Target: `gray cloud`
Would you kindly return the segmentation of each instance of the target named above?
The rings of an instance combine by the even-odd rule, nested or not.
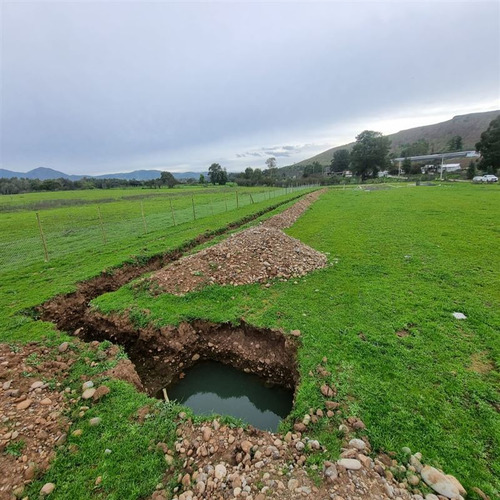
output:
[[[405,109],[416,118],[438,107],[450,118],[461,104],[498,101],[500,82],[499,4],[495,3],[214,3],[112,2],[11,2],[2,4],[1,71],[2,75],[0,165],[4,168],[27,170],[44,164],[70,173],[170,167],[204,170],[213,160],[228,164],[229,169],[241,168],[272,155],[291,162],[352,131],[350,125],[378,117],[388,119]],[[267,148],[264,144],[286,144]]]

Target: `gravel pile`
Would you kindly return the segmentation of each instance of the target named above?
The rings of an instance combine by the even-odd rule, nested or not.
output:
[[[291,226],[297,219],[321,193],[315,192],[307,196],[282,213],[257,226],[235,234],[218,244],[181,259],[166,267],[153,275],[152,280],[158,284],[163,291],[179,295],[213,284],[238,286],[258,282],[263,283],[276,278],[284,280],[302,276],[316,269],[327,266],[327,259],[325,255],[282,232],[281,229]]]
[[[157,443],[157,449],[165,452],[165,462],[170,465],[175,459],[183,463],[183,469],[176,478],[178,485],[174,492],[173,500],[231,499],[240,498],[263,500],[270,498],[286,499],[351,500],[375,499],[380,500],[396,499],[403,500],[416,500],[419,496],[413,496],[405,484],[400,486],[392,477],[385,477],[385,471],[390,469],[376,459],[371,460],[369,444],[359,439],[351,440],[343,450],[343,455],[355,458],[327,461],[312,466],[321,482],[314,481],[304,465],[310,455],[328,453],[318,440],[308,438],[306,432],[288,432],[285,436],[251,429],[233,428],[220,424],[218,420],[197,427],[188,419],[178,427],[179,438],[172,449],[164,443]],[[150,500],[167,500],[170,496],[160,483]],[[185,414],[180,413],[179,418],[186,419]],[[164,479],[170,478],[168,472]],[[377,464],[382,473],[378,472]]]

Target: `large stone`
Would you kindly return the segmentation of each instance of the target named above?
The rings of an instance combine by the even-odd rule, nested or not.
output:
[[[335,393],[333,389],[329,386],[325,384],[321,386],[320,390],[323,396],[327,397],[331,397],[335,396]]]
[[[30,407],[32,403],[32,401],[31,399],[27,399],[17,404],[16,409],[19,410],[24,410]]]
[[[110,391],[109,387],[102,385],[96,389],[92,397],[93,400],[96,401],[100,400],[102,398],[106,395],[110,393]]]
[[[460,495],[459,489],[455,483],[442,473],[433,467],[426,465],[421,469],[421,476],[427,485],[439,494],[451,499],[457,499]]]
[[[89,388],[84,391],[82,395],[82,399],[87,400],[91,398],[92,398],[96,391],[96,389],[94,388]]]
[[[203,432],[203,439],[206,443],[207,442],[210,440],[212,432],[210,428],[208,427],[204,427]]]
[[[53,483],[46,483],[41,489],[40,491],[40,495],[43,496],[47,496],[51,494],[54,490],[55,488],[55,484]]]
[[[467,493],[465,489],[462,485],[454,476],[450,475],[446,475],[446,478],[450,480],[457,488],[460,494],[460,495],[465,496]]]
[[[60,344],[58,348],[58,351],[61,353],[65,352],[68,348],[69,347],[69,343],[68,342],[64,342]]]
[[[328,481],[329,480],[331,482],[335,481],[338,477],[338,472],[335,466],[336,465],[331,465],[325,469],[324,474]]]
[[[225,464],[217,464],[215,467],[215,469],[214,474],[217,479],[222,479],[226,477],[227,471],[225,466],[223,465]]]
[[[366,446],[365,442],[363,440],[359,439],[351,439],[349,442],[349,446],[355,448],[360,451],[365,450]]]
[[[252,443],[250,442],[251,441],[245,440],[241,442],[241,448],[245,453],[249,453],[252,447]]]
[[[355,459],[344,458],[337,461],[337,464],[344,467],[345,469],[352,470],[358,470],[362,468],[360,461],[356,459]]]
[[[339,408],[340,404],[338,402],[330,401],[325,401],[325,405],[327,409],[331,410],[335,410]]]

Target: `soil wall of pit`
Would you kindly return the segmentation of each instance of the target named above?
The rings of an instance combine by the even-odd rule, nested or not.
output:
[[[299,379],[296,359],[297,343],[295,338],[285,336],[282,331],[255,327],[243,322],[237,326],[225,323],[220,324],[199,320],[189,323],[185,322],[176,327],[168,326],[159,329],[153,328],[135,329],[129,320],[121,316],[105,316],[98,313],[89,313],[83,324],[75,333],[85,341],[107,340],[123,346],[134,365],[146,392],[154,396],[162,389],[178,379],[184,371],[199,361],[211,360],[230,365],[245,372],[256,374],[270,383],[279,385],[294,391]]]

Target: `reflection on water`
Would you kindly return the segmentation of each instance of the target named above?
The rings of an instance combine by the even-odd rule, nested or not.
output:
[[[292,392],[277,386],[269,387],[257,376],[242,372],[230,366],[215,362],[210,361],[199,363],[187,371],[185,377],[175,384],[168,388],[168,395],[171,400],[175,400],[191,408],[195,414],[202,415],[215,413],[239,418],[257,428],[272,431],[276,431],[278,424],[291,411],[293,396]]]

